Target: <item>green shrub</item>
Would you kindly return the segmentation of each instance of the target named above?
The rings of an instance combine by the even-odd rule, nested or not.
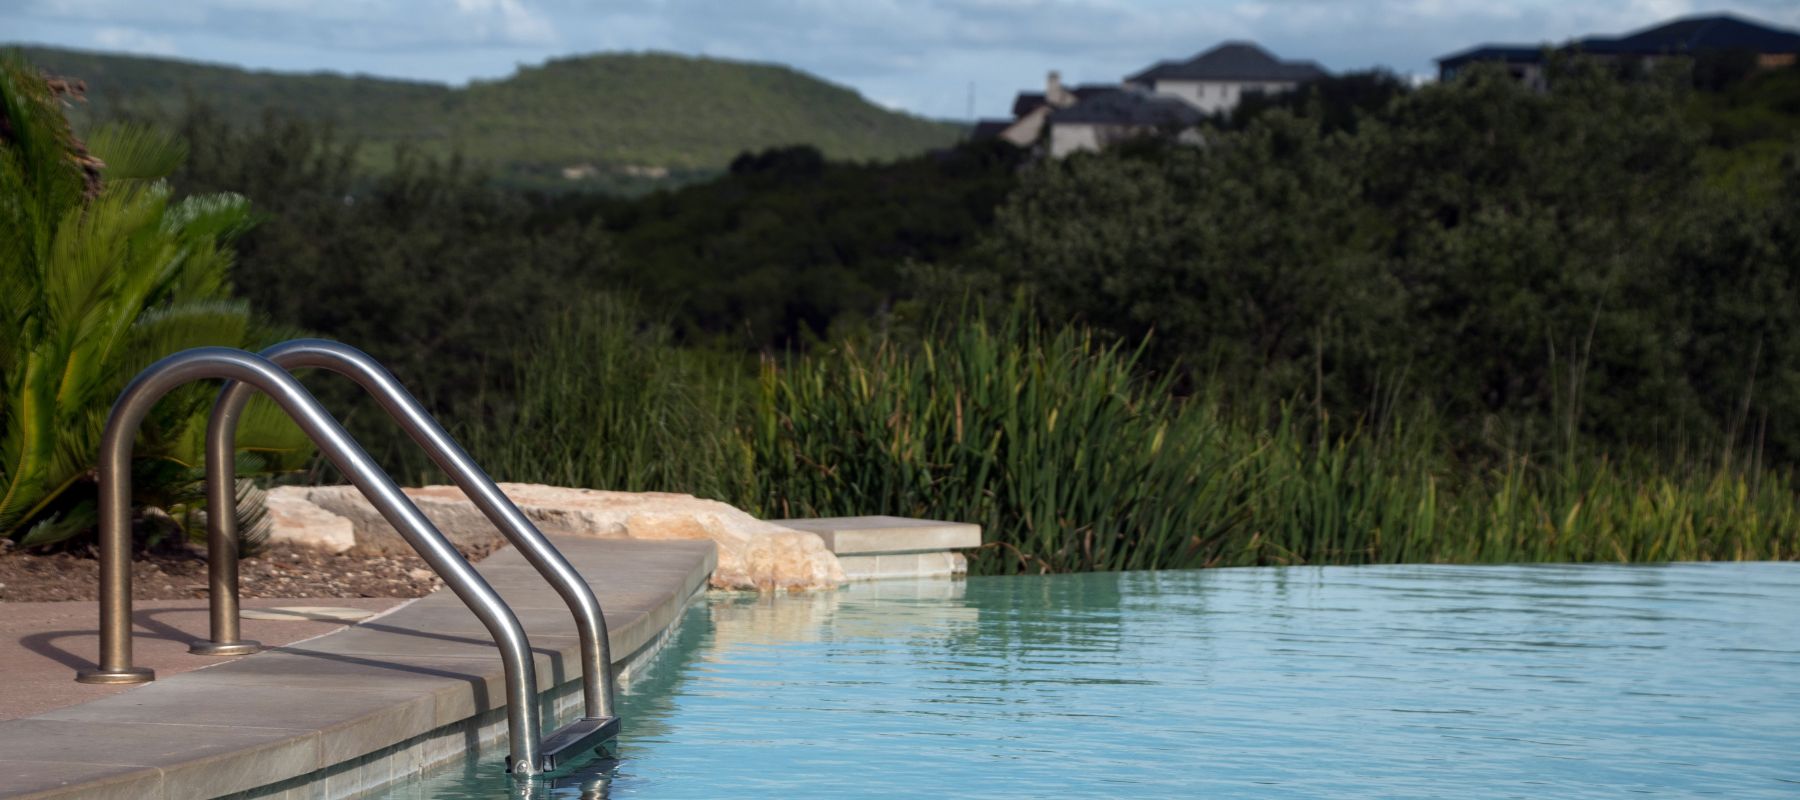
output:
[[[182,161],[181,143],[143,127],[114,126],[92,136],[92,153],[72,135],[59,107],[68,85],[47,79],[14,55],[0,61],[0,386],[0,535],[29,546],[50,544],[90,529],[95,518],[92,479],[100,438],[112,400],[134,374],[158,358],[190,346],[248,344],[257,339],[246,304],[230,299],[225,278],[233,256],[228,242],[250,224],[248,206],[235,195],[208,195],[175,202],[162,178]],[[213,387],[195,385],[172,392],[146,419],[133,468],[138,502],[166,518],[195,506],[203,430]],[[302,460],[308,451],[296,428],[282,424],[264,406],[245,419],[244,440],[264,455],[250,464]]]

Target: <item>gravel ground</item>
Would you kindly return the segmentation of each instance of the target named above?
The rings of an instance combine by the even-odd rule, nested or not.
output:
[[[337,554],[286,545],[273,545],[240,562],[240,596],[246,598],[276,597],[287,598],[420,597],[435,590],[443,584],[417,555]],[[98,563],[91,555],[70,553],[40,554],[0,551],[0,601],[33,602],[98,599]],[[136,555],[133,564],[133,594],[136,599],[185,599],[206,597],[207,567],[203,548]],[[492,551],[464,554],[476,562]]]

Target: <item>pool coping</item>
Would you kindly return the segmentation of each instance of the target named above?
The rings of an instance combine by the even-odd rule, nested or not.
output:
[[[982,547],[982,527],[975,524],[940,520],[874,515],[770,520],[774,524],[819,535],[826,548],[834,553],[848,582],[961,576],[967,573],[967,558],[961,551]]]
[[[45,798],[356,797],[503,740],[506,734],[501,661],[485,629],[451,592],[440,591],[353,626],[259,654],[167,677],[129,691],[22,719],[0,721],[0,797]],[[717,565],[713,542],[551,537],[593,587],[605,611],[615,668],[627,670],[654,649]],[[534,649],[540,704],[550,718],[580,705],[578,641],[567,606],[514,549],[505,549],[474,566],[517,613]]]

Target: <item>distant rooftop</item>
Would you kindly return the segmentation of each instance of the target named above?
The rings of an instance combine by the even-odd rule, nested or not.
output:
[[[1729,14],[1717,14],[1679,19],[1641,30],[1616,39],[1592,37],[1574,42],[1577,47],[1590,52],[1616,52],[1634,54],[1675,54],[1709,50],[1746,49],[1765,53],[1800,52],[1800,32],[1775,28]]]
[[[1046,104],[1045,94],[1041,92],[1019,92],[1016,97],[1012,110],[1015,117],[1023,116]],[[1102,85],[1083,85],[1069,88],[1068,91],[1075,96],[1077,103],[1108,91],[1114,91],[1118,87]]]
[[[1235,41],[1224,43],[1184,61],[1164,61],[1127,78],[1126,82],[1140,84],[1172,80],[1218,81],[1238,80],[1303,81],[1325,77],[1328,73],[1313,61],[1283,61],[1254,43]]]
[[[1112,89],[1085,99],[1073,106],[1052,112],[1050,119],[1052,123],[1100,124],[1186,128],[1201,124],[1204,114],[1183,100],[1127,89]]]
[[[1750,50],[1762,53],[1800,53],[1800,32],[1772,27],[1730,14],[1714,14],[1677,19],[1618,37],[1591,36],[1570,41],[1563,47],[1580,52],[1611,55],[1679,55],[1712,50]],[[1532,62],[1541,59],[1543,50],[1550,45],[1487,44],[1437,59],[1442,66],[1453,67],[1472,61]]]

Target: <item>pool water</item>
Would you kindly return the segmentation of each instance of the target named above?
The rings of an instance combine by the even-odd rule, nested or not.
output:
[[[620,694],[624,730],[614,759],[595,759],[564,775],[523,784],[501,774],[502,752],[491,752],[391,790],[387,798],[592,797],[703,798],[746,796],[841,798],[884,796],[1093,797],[1543,798],[1651,796],[1797,797],[1800,787],[1800,563],[1610,566],[1264,568],[857,584],[839,592],[777,597],[709,596],[694,602],[670,644]]]

